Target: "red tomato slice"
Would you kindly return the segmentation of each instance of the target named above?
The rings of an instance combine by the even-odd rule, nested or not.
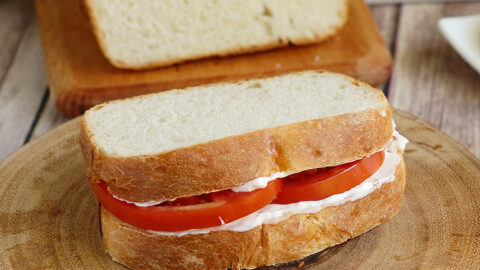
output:
[[[102,181],[99,183],[91,183],[92,188],[97,197],[104,207],[119,219],[136,227],[151,230],[171,232],[212,227],[231,222],[247,215],[265,206],[274,200],[282,187],[283,179],[276,179],[268,184],[265,188],[255,190],[251,192],[234,192],[230,190],[221,191],[187,198],[180,198],[174,201],[168,201],[156,206],[142,207],[116,199],[108,192],[106,183]]]
[[[338,194],[347,191],[361,183],[375,172],[376,172],[383,162],[385,154],[383,150],[362,159],[352,162],[333,167],[316,169],[305,171],[286,177],[282,190],[273,202],[277,204],[287,204],[302,201],[314,201],[323,199],[335,194]]]

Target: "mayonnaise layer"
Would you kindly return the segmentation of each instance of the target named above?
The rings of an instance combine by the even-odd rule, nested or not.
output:
[[[158,205],[166,201],[172,201],[176,199],[166,200],[160,200],[154,201],[154,200],[141,203],[142,202],[132,202],[122,198],[116,196],[110,192],[111,195],[115,198],[121,201],[123,201],[128,203],[133,204],[139,207],[147,207],[151,206]]]
[[[283,178],[290,175],[284,172],[278,172],[269,176],[256,178],[238,187],[233,188],[231,189],[235,192],[250,192],[257,189],[261,189],[266,187],[270,181],[272,181],[278,178]]]
[[[392,182],[395,180],[395,172],[401,160],[401,156],[397,150],[403,150],[408,140],[397,132],[395,132],[391,141],[384,147],[385,153],[385,157],[384,161],[378,170],[372,175],[360,184],[353,188],[343,193],[333,195],[327,198],[317,201],[304,201],[296,203],[281,205],[283,204],[270,204],[261,209],[235,221],[217,226],[204,229],[195,229],[177,232],[148,231],[155,234],[171,236],[181,236],[189,234],[199,234],[208,233],[214,231],[229,231],[242,232],[250,230],[262,224],[275,224],[287,219],[294,214],[309,213],[315,213],[327,207],[336,206],[361,199],[367,196],[385,183]]]

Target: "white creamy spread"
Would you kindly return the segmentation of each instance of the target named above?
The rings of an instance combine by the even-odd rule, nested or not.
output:
[[[208,233],[214,231],[221,231],[225,230],[238,232],[242,232],[250,230],[262,224],[274,224],[287,219],[294,214],[309,213],[315,213],[327,207],[336,206],[364,198],[384,184],[395,180],[395,171],[402,158],[398,152],[399,148],[403,151],[408,140],[396,131],[394,131],[393,138],[384,147],[385,153],[385,157],[384,161],[378,170],[372,175],[360,184],[344,193],[336,194],[318,201],[305,201],[289,204],[270,204],[244,217],[229,223],[213,227],[202,229],[195,229],[177,232],[148,231],[155,234],[174,236],[181,236],[189,234],[199,234]]]
[[[172,201],[176,199],[166,200],[159,200],[155,201],[153,200],[146,202],[140,203],[142,202],[132,202],[122,198],[116,196],[109,191],[110,194],[115,198],[121,201],[123,201],[128,203],[133,204],[139,207],[147,207],[157,205],[162,203],[166,201]]]
[[[283,178],[290,175],[284,172],[278,172],[269,176],[256,178],[238,187],[233,188],[231,189],[235,192],[249,192],[257,189],[261,189],[266,187],[270,181],[272,181],[278,178]]]

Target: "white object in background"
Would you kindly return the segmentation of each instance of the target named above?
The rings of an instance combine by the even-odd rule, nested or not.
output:
[[[468,63],[480,74],[480,13],[479,15],[456,17],[443,18],[439,20],[439,27],[442,33],[455,50],[462,56],[464,60]]]

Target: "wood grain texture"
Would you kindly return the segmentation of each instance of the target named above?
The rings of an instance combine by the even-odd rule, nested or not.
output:
[[[480,3],[442,4],[407,5],[402,8],[402,13],[396,47],[394,73],[391,80],[389,100],[392,105],[410,112],[431,123],[460,142],[476,155],[480,157],[480,77],[452,48],[441,35],[437,26],[437,22],[441,17],[476,13],[480,12]]]
[[[385,43],[388,48],[392,48],[395,37],[395,30],[397,22],[398,8],[397,6],[374,6],[370,8],[381,35]]]
[[[340,33],[327,41],[314,45],[281,49],[267,52],[222,58],[215,58],[189,62],[165,68],[153,69],[145,71],[131,71],[115,69],[102,55],[92,34],[85,11],[79,0],[71,1],[47,0],[35,0],[36,10],[42,34],[42,39],[50,85],[60,111],[70,116],[78,115],[88,108],[103,101],[170,89],[213,82],[270,75],[307,69],[326,69],[347,74],[374,85],[384,82],[390,73],[391,58],[377,31],[370,13],[362,0],[350,0],[351,6],[348,22]]]
[[[303,269],[433,269],[478,269],[480,265],[480,221],[474,213],[480,212],[480,162],[463,147],[430,125],[410,114],[395,110],[394,115],[399,131],[411,141],[405,152],[407,171],[407,186],[403,205],[398,215],[386,223],[352,240],[303,259]],[[111,260],[102,248],[98,219],[98,206],[84,177],[84,165],[78,144],[80,119],[74,119],[23,147],[0,165],[0,237],[2,241],[0,248],[0,267],[10,269],[125,269]],[[296,269],[301,262],[268,269]]]
[[[33,19],[33,5],[31,0],[5,0],[0,2],[0,39],[2,43],[0,47],[0,86],[6,73],[6,72],[11,65],[14,59],[21,40],[29,24]]]
[[[397,23],[399,7],[391,5],[388,6],[376,6],[370,7],[373,16],[375,20],[381,35],[386,45],[389,49],[393,55],[394,43],[396,36]],[[378,89],[382,89],[387,96],[388,92],[388,81],[385,83],[377,86]]]
[[[23,144],[27,134],[35,117],[36,113],[46,89],[47,81],[44,66],[38,31],[35,21],[32,19],[18,49],[16,58],[6,74],[3,82],[0,86],[0,161],[2,160]]]
[[[39,115],[38,120],[36,124],[33,128],[31,138],[33,139],[42,135],[52,129],[65,122],[69,120],[65,115],[61,114],[55,106],[53,97],[49,96],[44,108],[41,108],[42,111],[37,115]]]

